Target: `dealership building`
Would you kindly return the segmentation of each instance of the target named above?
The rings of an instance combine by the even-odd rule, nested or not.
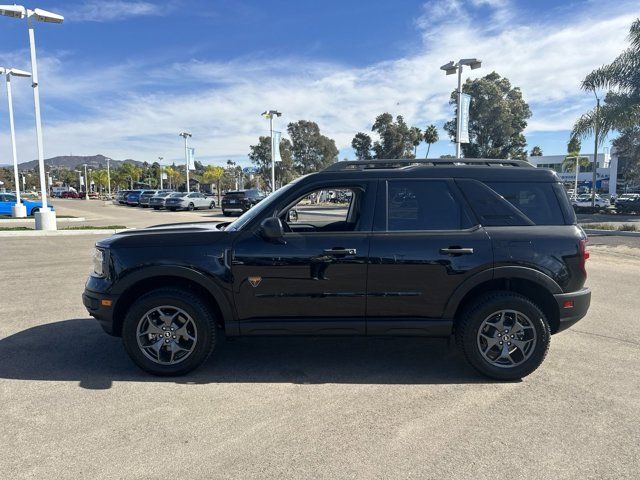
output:
[[[615,194],[618,181],[618,158],[613,149],[611,153],[607,150],[603,153],[599,153],[597,158],[596,181],[596,190],[602,193]],[[564,170],[563,165],[565,161],[566,155],[549,155],[545,156],[530,156],[527,160],[535,166],[542,168],[548,168],[556,171],[558,175],[564,183],[572,188],[575,183],[576,176],[574,171],[568,172]],[[591,189],[593,180],[593,154],[581,154],[580,156],[589,159],[590,165],[585,167],[580,167],[578,178],[578,188],[582,187]]]

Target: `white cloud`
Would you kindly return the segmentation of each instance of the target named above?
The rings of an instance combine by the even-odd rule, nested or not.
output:
[[[86,21],[105,22],[143,16],[154,16],[163,15],[166,10],[165,7],[160,7],[149,2],[141,1],[107,0],[90,0],[72,9],[72,14],[68,16],[68,20],[75,21]]]
[[[246,156],[250,144],[267,132],[268,125],[259,115],[265,108],[277,108],[285,114],[277,123],[282,130],[286,122],[307,119],[317,121],[324,133],[334,138],[340,148],[348,147],[356,131],[367,131],[376,115],[385,111],[403,115],[409,123],[423,128],[428,122],[441,124],[453,115],[448,100],[456,79],[444,75],[438,67],[450,59],[474,56],[484,59],[482,69],[467,72],[470,77],[485,75],[494,70],[510,79],[512,84],[520,87],[533,112],[527,132],[568,130],[577,116],[592,105],[592,98],[579,89],[581,79],[594,68],[613,59],[626,45],[626,35],[635,13],[630,6],[618,3],[608,9],[608,15],[594,17],[591,11],[574,12],[568,17],[536,22],[528,18],[518,18],[518,11],[502,0],[474,0],[470,2],[429,3],[417,23],[424,38],[423,47],[409,56],[357,68],[300,58],[287,58],[274,61],[257,58],[241,58],[228,62],[188,61],[167,66],[148,60],[143,63],[82,70],[68,74],[63,67],[67,60],[50,60],[41,73],[45,101],[58,107],[45,122],[46,155],[50,156],[69,153],[86,154],[103,153],[114,158],[133,158],[152,161],[160,154],[168,160],[180,159],[183,154],[177,133],[184,128],[192,131],[198,158],[207,160]],[[31,133],[22,132],[21,157],[26,161],[35,157]],[[473,16],[487,9],[493,22],[480,23]],[[73,113],[62,114],[62,103],[73,108]],[[452,12],[460,16],[456,22],[451,19]]]

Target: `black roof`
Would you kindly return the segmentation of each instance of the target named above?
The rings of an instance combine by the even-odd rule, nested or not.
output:
[[[359,161],[343,161],[334,163],[319,173],[324,177],[346,178],[354,176],[361,178],[421,177],[426,178],[472,178],[484,181],[512,181],[555,182],[560,181],[554,171],[548,169],[538,168],[523,160],[495,159],[448,159],[382,159]]]

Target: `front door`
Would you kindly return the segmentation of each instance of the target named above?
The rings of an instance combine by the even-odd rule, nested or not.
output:
[[[439,329],[446,333],[446,325],[436,320],[441,318],[448,300],[459,285],[472,275],[492,266],[493,258],[490,240],[484,229],[476,224],[454,182],[448,180],[432,179],[418,180],[393,179],[381,182],[378,193],[376,224],[371,238],[367,312],[369,334],[389,334],[407,332],[437,334]]]
[[[267,241],[256,232],[248,232],[239,238],[233,249],[232,269],[235,301],[241,334],[275,334],[279,333],[322,334],[365,334],[365,324],[367,263],[373,210],[366,206],[376,198],[368,182],[347,185],[331,184],[306,190],[279,209],[285,232],[282,242]]]

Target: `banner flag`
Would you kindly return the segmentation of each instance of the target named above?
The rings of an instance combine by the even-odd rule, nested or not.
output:
[[[188,147],[188,162],[189,170],[195,170],[195,148],[191,147]]]
[[[469,143],[469,110],[470,106],[471,96],[467,94],[461,94],[460,125],[460,143]]]
[[[279,148],[281,137],[281,132],[275,131],[273,131],[273,149],[274,147],[273,157],[275,162],[281,162],[282,160],[280,154],[280,146]]]

